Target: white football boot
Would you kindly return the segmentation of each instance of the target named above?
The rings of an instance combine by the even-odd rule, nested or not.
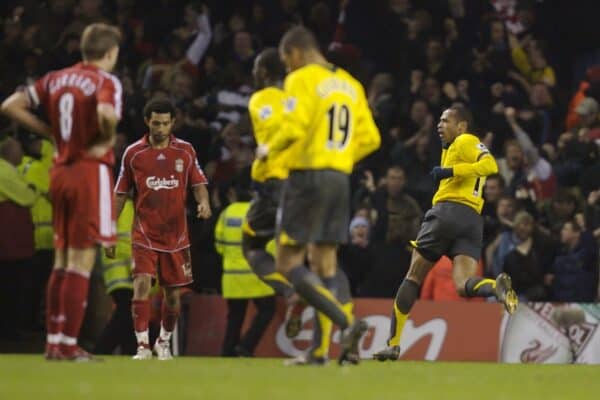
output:
[[[170,344],[169,341],[162,341],[159,339],[157,339],[154,346],[154,352],[156,353],[158,360],[169,360],[173,359],[170,348]]]
[[[152,359],[152,352],[149,347],[143,346],[138,346],[137,351],[137,355],[133,356],[133,360],[147,360]]]

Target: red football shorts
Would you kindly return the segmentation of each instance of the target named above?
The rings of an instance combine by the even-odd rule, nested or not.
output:
[[[166,252],[158,251],[135,245],[132,248],[133,267],[132,276],[144,274],[158,279],[160,285],[170,287],[183,286],[193,282],[190,253],[189,248],[187,248],[173,252]]]
[[[116,225],[112,191],[113,187],[113,180],[110,168],[105,164],[90,160],[82,160],[66,165],[57,165],[51,170],[50,191],[53,214],[54,244],[56,249],[74,248],[81,249],[93,247],[97,244],[101,244],[105,246],[113,245],[116,241]]]

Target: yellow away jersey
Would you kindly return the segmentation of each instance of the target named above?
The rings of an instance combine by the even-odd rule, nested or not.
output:
[[[276,87],[268,87],[256,92],[251,96],[248,107],[256,142],[258,144],[267,144],[274,139],[281,129],[284,102],[285,96],[284,91]],[[285,166],[286,152],[284,152],[264,160],[254,160],[251,173],[253,181],[261,182],[272,178],[279,179],[283,179],[287,178],[288,172]]]
[[[497,172],[497,165],[495,160],[483,143],[481,143],[478,137],[468,133],[462,133],[448,147],[443,149],[440,166],[444,168],[453,168],[453,177],[441,180],[439,187],[433,198],[432,204],[444,201],[450,201],[466,205],[481,213],[484,201],[482,197],[482,193],[486,176]]]
[[[294,151],[287,156],[287,164],[290,170],[322,169],[334,169],[347,174],[351,173],[354,164],[378,148],[380,144],[380,136],[368,105],[362,85],[348,73],[339,67],[310,64],[291,72],[285,80],[284,89],[286,95],[282,131],[269,145],[270,153],[269,157],[274,156],[293,143]]]

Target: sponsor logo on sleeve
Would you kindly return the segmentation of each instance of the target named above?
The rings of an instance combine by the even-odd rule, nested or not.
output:
[[[485,153],[489,152],[488,148],[484,144],[480,142],[480,143],[477,144],[477,148],[482,152],[487,152]]]
[[[295,97],[290,97],[285,100],[284,108],[285,107],[285,112],[291,112],[295,109],[297,101]]]
[[[261,120],[265,120],[269,118],[272,115],[273,111],[271,106],[270,105],[266,105],[262,107],[261,107],[259,111],[259,117]]]

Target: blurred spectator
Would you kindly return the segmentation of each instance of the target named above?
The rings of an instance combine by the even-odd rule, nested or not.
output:
[[[577,106],[587,97],[586,92],[590,90],[592,85],[597,86],[600,82],[600,64],[587,69],[585,79],[580,82],[578,89],[572,97],[569,103],[565,125],[567,130],[573,129],[575,127],[579,124],[579,116],[576,110]]]
[[[256,347],[275,313],[275,299],[273,289],[260,280],[252,271],[242,252],[242,223],[249,207],[250,194],[247,189],[236,188],[236,201],[231,203],[220,215],[215,230],[215,246],[218,253],[222,255],[223,268],[222,285],[222,293],[227,302],[227,326],[222,346],[221,355],[226,357],[239,356],[249,357],[253,355]],[[245,319],[247,306],[251,299],[257,311],[248,329],[242,334],[242,327]]]
[[[599,106],[598,101],[591,97],[585,97],[582,101],[575,109],[575,111],[579,117],[579,122],[578,126],[579,130],[577,133],[579,138],[583,138],[586,140],[596,140],[600,139],[600,133]]]
[[[111,316],[97,339],[94,352],[98,354],[111,354],[115,353],[123,355],[135,355],[137,348],[132,312],[133,284],[131,273],[133,265],[132,260],[131,234],[135,211],[133,199],[127,199],[117,221],[117,243],[111,258],[107,257],[108,252],[104,251],[101,258],[103,281],[106,292],[112,298],[113,308]],[[117,133],[114,148],[115,158],[117,161],[113,175],[117,180],[122,157],[127,147],[126,136],[121,133]]]
[[[485,201],[482,212],[482,215],[486,216],[490,216],[495,215],[495,212],[498,202],[505,193],[505,188],[506,184],[503,178],[500,174],[492,174],[486,178],[486,181],[484,187],[483,196]]]
[[[35,331],[42,331],[44,326],[41,311],[47,282],[54,263],[54,249],[52,219],[52,206],[48,195],[50,182],[49,172],[51,167],[54,154],[54,146],[50,141],[24,131],[20,131],[19,139],[24,149],[24,155],[18,169],[30,187],[34,187],[39,194],[30,210],[34,229],[34,244],[35,252],[31,263],[23,266],[23,276],[27,277],[23,282],[23,292],[24,290],[22,317],[26,328]]]
[[[497,82],[504,79],[511,64],[511,61],[506,32],[504,24],[501,20],[494,19],[489,22],[487,29],[483,31],[483,44],[478,48],[473,49],[473,63],[472,67],[475,73],[481,75],[483,79],[488,82]]]
[[[577,185],[584,170],[598,163],[599,157],[598,147],[595,142],[597,134],[600,134],[600,125],[598,122],[598,103],[593,98],[586,98],[576,107],[576,111],[579,116],[579,124],[575,128],[560,135],[557,144],[557,151],[555,164],[555,168],[560,185],[572,187]]]
[[[540,228],[553,237],[558,237],[564,224],[568,221],[574,219],[578,206],[576,196],[565,189],[562,189],[557,192],[550,202],[542,209],[540,221]]]
[[[22,281],[28,278],[23,275],[24,269],[31,261],[34,251],[33,224],[29,208],[34,204],[37,196],[36,191],[30,187],[16,168],[21,162],[23,152],[21,144],[11,136],[0,141],[0,219],[3,224],[3,229],[0,229],[0,310],[3,317],[0,321],[0,338],[9,339],[15,339],[20,326],[19,321],[23,312],[21,296],[29,296],[30,293],[22,292],[20,286]]]
[[[364,203],[366,197],[378,215],[371,236],[375,258],[372,262],[373,266],[372,272],[365,283],[361,293],[366,296],[383,297],[393,297],[398,286],[407,271],[410,256],[407,248],[408,242],[416,237],[423,213],[416,201],[410,196],[404,192],[406,181],[405,169],[398,166],[391,166],[387,171],[384,182],[379,189],[376,189],[371,179],[367,179],[362,188],[358,190],[355,199],[355,204]]]
[[[483,196],[485,201],[481,214],[484,221],[484,225],[483,244],[485,248],[490,241],[497,235],[501,224],[497,217],[497,209],[499,201],[505,193],[505,182],[501,175],[497,174],[494,174],[487,177],[484,188]]]
[[[585,225],[587,229],[591,231],[595,239],[599,242],[600,238],[600,189],[597,189],[590,192],[587,198],[585,209]]]
[[[369,236],[370,230],[370,223],[368,219],[363,216],[355,216],[351,221],[349,229],[350,237],[349,243],[340,246],[338,253],[338,259],[341,267],[347,275],[349,281],[351,292],[353,296],[360,295],[358,289],[365,279],[370,273],[373,254]]]
[[[552,87],[556,85],[556,79],[554,69],[548,63],[545,55],[539,44],[531,40],[530,36],[525,37],[521,42],[513,35],[509,35],[509,42],[513,63],[531,84],[540,82]],[[527,45],[527,52],[523,49]]]
[[[434,183],[429,174],[432,168],[436,165],[439,155],[441,144],[439,139],[430,134],[419,134],[416,138],[414,145],[406,147],[399,143],[392,149],[392,162],[402,166],[406,172],[407,178],[407,191],[412,194],[417,201],[422,210],[431,207],[431,201],[434,191]]]
[[[554,261],[551,271],[545,278],[547,283],[551,286],[552,300],[563,302],[595,302],[597,298],[599,269],[598,264],[598,246],[590,232],[583,231],[575,221],[571,220],[564,223],[560,232],[560,239],[563,249]]]
[[[388,137],[388,133],[392,126],[396,105],[393,95],[395,85],[393,75],[386,73],[382,73],[374,76],[368,90],[368,100],[377,126],[384,137]]]
[[[533,201],[543,201],[551,197],[554,193],[556,186],[556,181],[553,173],[551,164],[542,156],[529,137],[528,133],[523,130],[516,120],[514,108],[510,107],[505,109],[505,114],[507,121],[513,132],[520,146],[523,157],[516,168],[518,168],[510,181],[509,190],[513,193],[519,196],[517,191],[525,189],[527,192],[526,197],[528,197]],[[512,154],[507,154],[507,157],[518,157],[516,152]],[[511,165],[512,161],[509,159],[507,166]],[[505,169],[501,169],[499,164],[500,171]]]
[[[530,301],[540,301],[547,300],[547,289],[544,285],[544,272],[548,265],[552,265],[553,260],[552,243],[550,239],[536,229],[536,223],[533,217],[525,211],[521,211],[515,217],[513,233],[505,232],[500,240],[501,242],[498,248],[498,253],[506,252],[498,255],[498,261],[502,263],[499,272],[506,272],[511,276],[514,289],[523,300]],[[509,243],[505,249],[506,243],[502,243],[508,239]],[[493,265],[494,273],[497,266]]]

